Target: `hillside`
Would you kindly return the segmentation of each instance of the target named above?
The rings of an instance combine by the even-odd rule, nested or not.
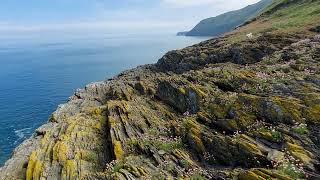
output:
[[[221,37],[213,39],[180,50],[170,51],[155,64],[142,66],[126,71],[111,79],[101,82],[88,85],[71,96],[66,104],[59,106],[49,119],[48,123],[37,129],[33,136],[22,144],[14,151],[13,155],[0,170],[0,179],[152,179],[239,179],[243,180],[254,179],[320,179],[320,10],[320,0],[280,0],[274,2],[259,16],[235,30]]]
[[[263,0],[255,4],[251,5],[250,5],[242,9],[225,13],[221,15],[203,20],[192,29],[191,31],[178,33],[178,35],[195,36],[218,36],[222,34],[230,31],[234,29],[238,26],[242,24],[246,21],[255,16],[263,9],[267,6],[273,1],[271,0]]]

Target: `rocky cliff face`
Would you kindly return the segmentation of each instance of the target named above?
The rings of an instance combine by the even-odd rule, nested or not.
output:
[[[177,178],[197,179],[318,179],[320,171],[320,57],[319,13],[320,5],[319,1],[296,0],[289,3],[285,0],[277,3],[264,15],[247,25],[223,37],[206,41],[196,45],[180,50],[169,52],[154,65],[148,65],[124,72],[118,76],[103,82],[91,84],[76,92],[66,104],[60,106],[50,118],[48,123],[36,130],[33,136],[22,144],[14,151],[13,156],[0,170],[0,179],[156,179]],[[304,22],[291,20],[296,24],[303,23],[297,27],[288,26],[280,20],[287,22],[288,18],[283,15],[274,20],[271,14],[287,12],[288,17],[292,15],[289,10],[294,9],[295,17],[300,14],[296,7],[303,12],[308,11],[309,15],[304,15]],[[252,38],[245,35],[250,32],[254,32]],[[275,26],[272,30],[265,28]]]

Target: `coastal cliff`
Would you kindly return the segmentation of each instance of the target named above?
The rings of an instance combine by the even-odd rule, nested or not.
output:
[[[211,36],[209,37],[219,36],[224,33],[231,31],[240,25],[253,18],[258,14],[266,7],[272,3],[272,0],[261,0],[261,1],[243,8],[242,9],[229,12],[219,15],[215,17],[211,17],[203,20],[196,25],[192,30],[185,32],[180,32],[176,35],[193,36]]]
[[[273,3],[259,16],[236,30],[218,38],[213,39],[179,50],[169,52],[153,65],[145,65],[126,71],[111,79],[101,82],[93,83],[75,92],[65,104],[59,106],[49,119],[48,123],[37,129],[33,136],[15,149],[12,156],[0,170],[0,179],[54,180],[87,179],[222,179],[320,179],[320,7],[320,0],[281,0]]]

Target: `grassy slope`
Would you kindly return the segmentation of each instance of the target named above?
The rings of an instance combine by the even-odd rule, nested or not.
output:
[[[232,32],[227,35],[229,40],[234,42],[243,40],[247,37],[245,35],[249,33],[253,33],[255,35],[259,35],[263,33],[270,32],[278,34],[279,33],[303,33],[307,34],[311,33],[308,30],[315,25],[320,23],[320,1],[310,0],[275,0],[261,15],[251,22]]]

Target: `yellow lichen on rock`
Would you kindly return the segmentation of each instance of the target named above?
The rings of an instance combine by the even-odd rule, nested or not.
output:
[[[299,103],[301,102],[296,99],[289,98],[287,99],[279,97],[272,97],[271,99],[281,107],[285,117],[287,118],[291,118],[294,122],[304,123],[304,121],[302,117],[302,107]]]
[[[33,174],[34,170],[37,160],[37,152],[35,151],[33,151],[30,156],[29,158],[26,174],[26,180],[32,180],[33,178]]]
[[[63,163],[67,160],[68,146],[62,142],[60,141],[58,141],[53,148],[53,160],[58,161]]]
[[[266,179],[258,175],[251,171],[250,171],[243,173],[239,175],[239,180],[266,180]]]
[[[315,104],[317,105],[314,105],[310,107],[305,110],[305,115],[308,120],[314,123],[319,124],[320,124],[320,104]]]
[[[262,153],[257,146],[257,145],[244,141],[240,141],[239,143],[240,147],[244,149],[244,150],[248,152],[253,153],[260,155],[262,155]]]
[[[293,157],[297,159],[306,164],[310,164],[312,160],[311,155],[312,157],[312,154],[304,149],[304,148],[298,145],[286,142],[286,147]]]
[[[120,141],[116,141],[116,139],[113,143],[113,151],[116,159],[121,159],[122,155],[124,154],[121,143]]]
[[[55,144],[54,141],[50,141],[48,145],[47,146],[45,154],[45,161],[51,161],[53,148],[54,144]]]
[[[144,176],[148,176],[148,172],[142,167],[139,167],[137,168],[141,175]]]
[[[185,123],[188,134],[187,134],[189,141],[190,141],[194,144],[196,149],[199,153],[203,153],[205,152],[205,148],[201,139],[201,127],[196,121],[191,118],[188,118]]]
[[[178,87],[179,92],[184,95],[186,94],[186,91],[184,87],[180,87],[179,89]]]
[[[33,180],[40,180],[42,173],[43,163],[41,161],[37,160],[34,166],[33,173]]]
[[[102,114],[102,109],[98,107],[94,108],[91,108],[89,112],[90,112],[90,114],[94,116],[98,116]]]
[[[190,88],[194,91],[195,91],[198,96],[200,97],[204,97],[207,95],[203,92],[204,91],[200,89],[201,87],[200,86],[198,87],[195,85],[191,85]]]
[[[240,179],[238,180],[267,180],[272,179],[287,180],[291,180],[291,178],[286,177],[276,173],[267,169],[259,168],[255,168],[241,173],[240,174],[238,178]]]
[[[78,179],[80,178],[80,174],[78,172],[77,161],[75,160],[67,160],[64,165],[61,173],[61,179],[71,180],[74,179]]]

